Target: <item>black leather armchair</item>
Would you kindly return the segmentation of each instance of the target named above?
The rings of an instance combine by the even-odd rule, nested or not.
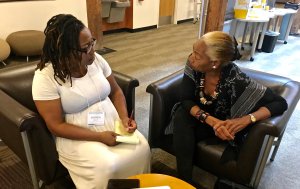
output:
[[[58,155],[56,149],[54,140],[52,135],[47,128],[43,120],[38,114],[32,98],[31,87],[32,89],[32,81],[34,74],[36,63],[30,63],[17,66],[0,69],[0,102],[1,106],[0,111],[0,137],[5,144],[24,162],[28,164],[33,183],[34,189],[39,188],[45,185],[49,185],[67,178],[68,174],[67,170],[62,165],[58,160]],[[138,80],[117,72],[113,72],[114,75],[117,82],[121,87],[126,98],[128,112],[131,112],[135,105],[135,89],[139,84]]]
[[[262,121],[257,122],[250,131],[243,146],[242,146],[239,157],[236,161],[232,161],[222,164],[219,161],[226,145],[221,144],[217,145],[208,145],[205,141],[197,143],[197,150],[194,165],[199,167],[213,174],[227,182],[229,181],[242,188],[246,187],[253,188],[257,188],[272,146],[275,146],[270,160],[273,161],[279,146],[287,124],[300,97],[300,83],[287,78],[253,70],[242,68],[242,70],[255,80],[269,87],[286,99],[289,107],[283,115],[275,117]],[[179,85],[183,76],[183,69],[173,74],[157,81],[149,85],[146,90],[150,94],[150,107],[149,130],[148,140],[151,148],[160,148],[172,154],[173,154],[172,135],[165,135],[164,131],[170,119],[170,113],[173,106],[179,99]]]

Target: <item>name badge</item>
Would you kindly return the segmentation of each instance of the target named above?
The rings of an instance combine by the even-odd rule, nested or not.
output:
[[[105,116],[104,112],[89,112],[88,115],[88,125],[100,125],[100,126],[104,125]]]

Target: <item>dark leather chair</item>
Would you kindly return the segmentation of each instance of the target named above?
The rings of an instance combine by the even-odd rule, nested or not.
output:
[[[36,63],[29,63],[7,68],[0,69],[0,102],[1,106],[0,111],[0,137],[5,144],[24,162],[28,164],[34,188],[39,188],[68,178],[68,172],[59,161],[53,137],[47,128],[43,120],[38,114],[32,98],[32,94],[31,90],[32,86],[32,80],[34,75],[34,71],[36,67]],[[128,112],[131,112],[135,105],[135,89],[139,84],[138,80],[123,74],[117,72],[113,72],[117,82],[121,87],[126,98]]]
[[[222,179],[225,182],[229,182],[241,188],[257,188],[272,146],[275,145],[271,158],[273,162],[281,140],[288,122],[300,97],[300,83],[287,78],[253,70],[243,68],[241,69],[251,77],[264,85],[269,87],[286,99],[289,107],[283,115],[267,119],[267,120],[257,122],[250,131],[241,149],[239,157],[236,161],[231,161],[221,165],[220,161],[221,155],[225,148],[226,144],[209,145],[204,141],[198,143],[195,158],[194,165],[211,173]],[[183,69],[175,73],[157,81],[149,85],[146,90],[150,94],[150,107],[149,130],[148,140],[151,148],[160,148],[174,155],[172,143],[172,135],[165,135],[164,131],[170,120],[170,113],[173,106],[179,99],[179,85],[183,76]]]

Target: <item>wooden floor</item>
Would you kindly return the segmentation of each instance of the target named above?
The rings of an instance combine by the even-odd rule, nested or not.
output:
[[[105,58],[113,69],[137,78],[140,82],[140,86],[136,89],[136,119],[140,127],[141,132],[146,136],[148,135],[149,100],[149,95],[145,92],[148,84],[163,77],[183,68],[188,55],[191,53],[193,44],[197,38],[198,34],[198,25],[191,22],[183,23],[184,24],[166,26],[156,29],[135,33],[121,33],[104,36],[104,46],[115,50],[117,51],[104,55]]]

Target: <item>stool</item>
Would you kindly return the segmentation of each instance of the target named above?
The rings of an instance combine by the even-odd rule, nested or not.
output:
[[[7,64],[3,61],[6,60],[10,53],[10,48],[9,44],[5,41],[6,40],[0,39],[0,50],[1,48],[0,53],[0,62],[4,65],[5,65]]]
[[[19,31],[11,33],[7,38],[6,40],[9,44],[13,53],[18,56],[26,56],[27,58],[27,63],[29,59],[29,56],[34,56],[41,55],[45,37],[44,33],[42,31],[30,30],[22,30],[24,31]]]

